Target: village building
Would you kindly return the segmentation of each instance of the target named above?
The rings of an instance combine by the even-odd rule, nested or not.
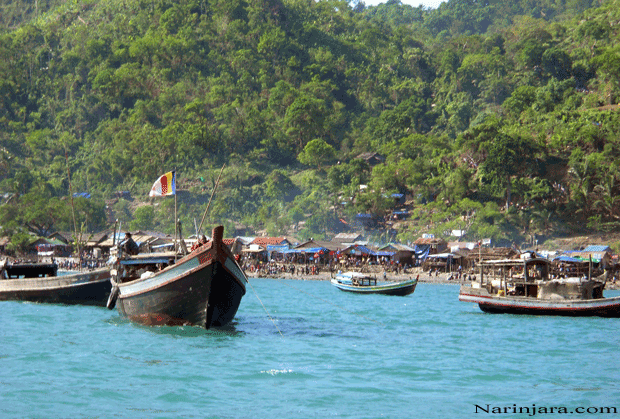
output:
[[[363,236],[357,233],[340,233],[336,235],[333,237],[332,242],[338,243],[345,246],[348,245],[354,244],[356,242],[364,240]]]
[[[372,167],[379,164],[384,162],[385,158],[380,154],[375,152],[366,152],[360,154],[356,156],[356,159],[361,159],[365,161],[371,167]]]
[[[69,256],[71,252],[71,246],[58,239],[53,239],[45,237],[40,237],[29,244],[29,253],[35,254],[40,257],[52,257]]]
[[[590,245],[581,250],[577,250],[565,251],[562,255],[588,262],[591,260],[593,264],[595,264],[603,269],[607,268],[612,266],[612,252],[610,247],[605,245]]]
[[[385,252],[389,252],[393,255],[391,257],[395,263],[399,263],[403,266],[413,266],[415,263],[415,249],[409,246],[403,244],[395,243],[388,243],[388,244],[378,247],[377,251]]]
[[[414,247],[415,251],[417,264],[423,263],[429,255],[439,254],[442,253],[446,253],[448,248],[447,243],[444,239],[438,238],[433,237],[435,236],[426,236],[417,239],[414,243]]]
[[[249,244],[259,245],[264,247],[268,245],[278,245],[276,246],[286,245],[290,246],[291,244],[287,239],[286,237],[255,237],[253,241]]]
[[[474,266],[483,261],[492,260],[496,260],[513,259],[519,257],[521,253],[513,248],[509,247],[483,247],[481,246],[469,252],[467,258],[469,262],[470,266]]]

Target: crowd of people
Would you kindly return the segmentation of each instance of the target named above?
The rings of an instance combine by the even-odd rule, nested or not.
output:
[[[340,270],[355,271],[363,273],[385,273],[398,275],[412,273],[415,267],[413,264],[402,263],[386,258],[377,258],[379,259],[348,257],[345,256],[338,259],[327,260],[316,258],[311,260],[303,258],[294,258],[278,260],[273,259],[268,261],[251,258],[246,258],[239,264],[251,276],[273,275],[289,274],[293,276],[299,276],[304,275],[308,276],[317,275],[323,272],[334,273]]]
[[[244,271],[252,276],[273,276],[287,273],[293,275],[318,275],[321,271],[319,264],[300,264],[288,263],[290,264],[271,262],[247,261],[241,265]]]
[[[83,258],[82,259],[69,257],[55,260],[57,264],[59,269],[69,271],[75,271],[83,269],[88,269],[88,270],[100,268],[106,266],[106,260],[91,258],[87,259]]]

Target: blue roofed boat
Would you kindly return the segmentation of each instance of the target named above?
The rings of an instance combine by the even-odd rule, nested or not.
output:
[[[343,291],[361,294],[379,294],[405,296],[414,293],[418,280],[414,279],[399,282],[395,281],[389,282],[381,282],[375,277],[356,272],[339,272],[335,277],[331,279],[331,284]]]

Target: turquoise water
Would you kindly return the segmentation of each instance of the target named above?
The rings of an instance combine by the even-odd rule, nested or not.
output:
[[[413,295],[402,297],[372,295],[362,296],[341,292],[327,282],[254,279],[231,327],[212,332],[192,327],[142,327],[129,322],[105,308],[0,302],[0,418],[438,418],[531,417],[505,409],[563,407],[569,411],[581,408],[620,407],[620,319],[542,317],[485,314],[471,304],[458,302],[458,286],[421,284]],[[595,414],[538,414],[534,417],[620,417],[600,410]],[[476,404],[490,411],[476,412]],[[500,414],[491,412],[494,407],[504,409]]]

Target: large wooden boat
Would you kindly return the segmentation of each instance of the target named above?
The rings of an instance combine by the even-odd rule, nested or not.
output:
[[[377,281],[376,277],[371,276],[356,272],[345,272],[343,273],[338,273],[335,277],[331,279],[331,284],[343,291],[364,294],[379,294],[405,296],[414,293],[418,281],[415,279],[399,282],[387,282],[381,283]]]
[[[215,326],[224,326],[234,318],[246,289],[247,277],[222,239],[224,227],[218,226],[213,231],[212,240],[175,262],[175,252],[161,253],[147,253],[135,255],[120,255],[112,269],[113,291],[108,307],[112,309],[116,305],[120,314],[138,323],[146,325],[193,325],[208,328]]]
[[[582,316],[620,317],[620,297],[604,298],[603,293],[605,282],[581,277],[549,279],[549,261],[541,258],[525,259],[488,261],[482,262],[480,279],[461,286],[459,296],[460,301],[477,303],[482,311],[493,313],[501,313],[543,315]]]
[[[55,303],[105,306],[111,290],[110,271],[107,267],[90,271],[58,276],[58,266],[54,263],[11,263],[4,261],[0,266],[0,300],[13,300],[46,303]]]

